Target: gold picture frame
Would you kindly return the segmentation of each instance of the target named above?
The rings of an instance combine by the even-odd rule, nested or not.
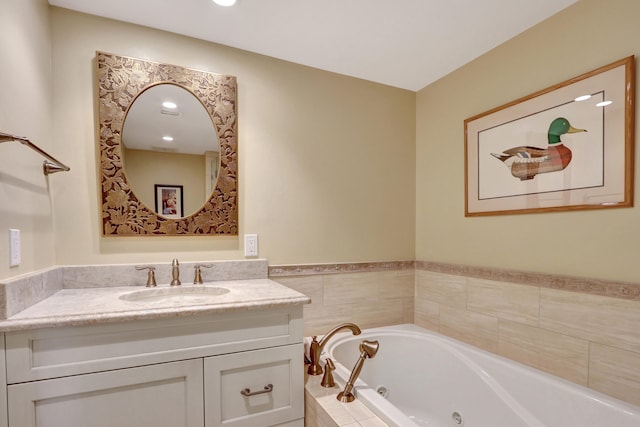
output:
[[[465,217],[477,216],[515,214],[633,206],[634,110],[635,86],[634,55],[597,69],[465,120]]]

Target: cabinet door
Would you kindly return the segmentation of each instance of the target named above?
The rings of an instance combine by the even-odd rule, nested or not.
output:
[[[203,415],[203,359],[194,359],[186,361],[166,363],[77,376],[12,385],[8,387],[9,427],[154,427],[158,426],[185,427],[200,427],[204,424]]]
[[[205,427],[258,427],[273,426],[301,419],[304,415],[303,344],[298,344],[205,358]]]

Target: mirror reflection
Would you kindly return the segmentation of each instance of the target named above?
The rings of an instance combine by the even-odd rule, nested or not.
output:
[[[149,87],[138,95],[128,110],[122,130],[122,158],[124,170],[132,190],[140,201],[160,215],[175,218],[188,216],[199,210],[210,197],[217,178],[220,149],[216,132],[212,120],[202,104],[192,93],[180,86],[168,83],[163,83]],[[166,206],[161,192],[159,197],[157,186],[167,182],[174,186],[180,186],[180,199],[177,200],[178,206]]]

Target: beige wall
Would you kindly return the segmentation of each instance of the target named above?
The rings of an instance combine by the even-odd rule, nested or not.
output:
[[[205,201],[205,155],[200,155],[156,152],[144,150],[136,150],[124,149],[123,157],[128,181],[134,189],[136,195],[150,210],[155,211],[155,184],[176,185],[183,185],[184,216],[191,215],[202,207]]]
[[[240,233],[259,233],[260,256],[274,263],[296,263],[414,259],[414,211],[415,93],[321,71],[181,36],[59,9],[52,7],[56,142],[61,146],[61,156],[71,164],[73,171],[58,179],[63,190],[55,198],[57,263],[76,264],[167,261],[177,256],[180,260],[243,259],[242,239],[225,237],[169,238],[101,238],[97,196],[96,148],[97,144],[94,63],[95,50],[181,65],[192,68],[234,75],[238,78]]]
[[[51,30],[48,5],[45,0],[3,0],[0,6],[0,26],[3,35],[0,40],[0,131],[27,137],[43,149],[62,160],[60,147],[52,134],[52,95]],[[61,189],[56,175],[45,177],[42,172],[43,158],[19,143],[8,142],[0,144],[0,278],[17,276],[55,264],[52,200]],[[21,266],[9,268],[9,247],[8,230],[12,228],[21,230],[22,250]]]
[[[563,274],[586,277],[636,282],[640,280],[636,266],[640,255],[640,214],[637,208],[466,218],[464,214],[464,142],[463,121],[467,118],[633,54],[640,54],[638,17],[640,13],[640,2],[633,0],[581,0],[569,8],[420,91],[417,96],[416,190],[416,259],[461,264]],[[640,174],[636,173],[635,188],[640,188]]]

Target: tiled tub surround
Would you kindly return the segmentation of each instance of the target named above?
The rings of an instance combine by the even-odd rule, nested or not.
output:
[[[413,323],[591,388],[633,404],[640,405],[640,285],[544,274],[416,261],[412,262],[335,264],[269,267],[270,278],[311,297],[312,303],[304,307],[305,335],[321,335],[338,323],[353,322],[364,328],[404,323]]]
[[[387,424],[381,420],[367,407],[357,399],[349,403],[343,403],[337,400],[337,395],[344,388],[344,384],[336,384],[334,387],[328,388],[321,386],[322,375],[310,376],[305,373],[305,427],[387,427]]]
[[[431,263],[416,263],[415,323],[492,352],[561,377],[636,405],[640,405],[640,311],[639,286],[634,284],[616,283],[505,271],[473,268]]]
[[[269,278],[310,297],[311,303],[304,306],[304,336],[321,335],[339,323],[353,322],[362,328],[368,328],[405,323],[413,323],[414,315],[414,261],[400,261],[395,262],[333,264],[290,266],[270,266],[269,271]]]

